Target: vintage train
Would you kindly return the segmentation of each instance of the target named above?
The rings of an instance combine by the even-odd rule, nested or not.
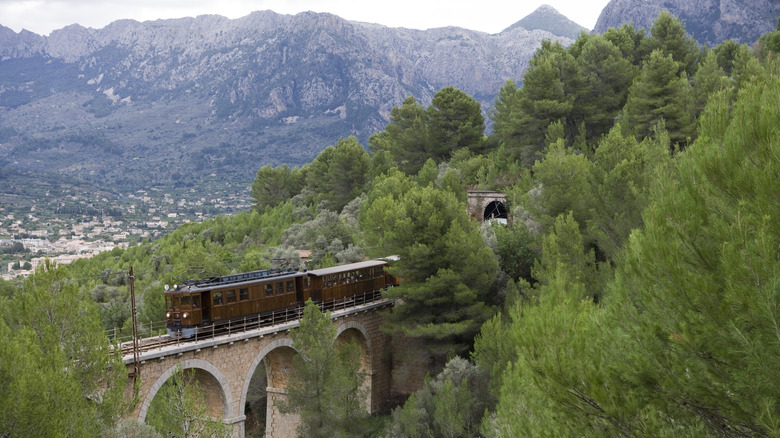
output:
[[[286,269],[271,269],[188,281],[170,288],[166,284],[165,297],[167,330],[170,335],[190,337],[203,328],[230,321],[236,321],[281,310],[295,308],[310,299],[316,303],[323,303],[350,298],[381,290],[398,283],[387,271],[388,261],[380,259],[361,262],[303,272]]]

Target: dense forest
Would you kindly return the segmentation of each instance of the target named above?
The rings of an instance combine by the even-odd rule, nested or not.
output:
[[[163,319],[163,285],[201,276],[239,272],[279,265],[314,268],[391,255],[400,256],[391,269],[406,282],[384,294],[397,301],[383,329],[395,339],[416,339],[421,347],[409,360],[428,364],[430,377],[422,388],[378,422],[334,412],[306,410],[305,376],[293,377],[289,410],[303,413],[302,436],[458,437],[463,436],[780,436],[780,386],[776,366],[780,353],[780,118],[780,26],[750,47],[727,41],[714,48],[699,48],[676,18],[664,12],[648,33],[626,26],[598,35],[582,34],[569,48],[546,41],[534,56],[521,84],[505,83],[490,113],[494,131],[488,136],[479,103],[452,86],[439,91],[426,109],[411,96],[391,111],[391,122],[364,147],[354,138],[341,139],[302,168],[262,166],[251,188],[257,205],[250,212],[188,224],[161,239],[59,267],[44,265],[30,278],[0,285],[0,437],[47,435],[86,436],[155,436],[151,427],[134,429],[118,419],[130,408],[123,396],[127,378],[117,356],[108,355],[108,329],[131,332],[127,269],[134,268],[142,335],[151,334],[143,325]],[[309,337],[299,335],[295,344],[333,369],[331,386],[358,388],[353,351],[337,353],[317,312],[307,309]],[[465,212],[468,188],[502,190],[511,210],[510,225],[476,223]],[[317,396],[348,397],[352,407],[361,397],[322,393]],[[301,262],[297,249],[312,250],[311,259]],[[205,425],[204,437],[222,433]],[[159,433],[176,434],[154,423]]]

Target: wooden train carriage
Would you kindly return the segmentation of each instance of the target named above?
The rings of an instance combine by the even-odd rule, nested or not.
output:
[[[195,326],[234,319],[240,319],[257,314],[296,306],[302,297],[305,273],[288,270],[271,269],[246,273],[185,282],[185,284],[166,291],[167,324],[169,332],[181,331],[185,336],[194,331]]]
[[[379,259],[339,266],[308,271],[308,281],[304,289],[304,299],[310,298],[316,302],[326,302],[352,296],[384,289],[387,285],[387,279],[385,268],[389,263]]]

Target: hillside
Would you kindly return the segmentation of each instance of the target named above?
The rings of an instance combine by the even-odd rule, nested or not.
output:
[[[529,60],[543,39],[556,39],[567,45],[572,41],[541,30],[510,29],[495,35],[451,27],[420,31],[347,21],[333,15],[308,12],[292,16],[263,11],[235,20],[217,16],[138,22],[130,20],[117,21],[99,30],[72,25],[56,31],[47,37],[0,27],[0,152],[0,166],[24,172],[66,175],[123,191],[158,185],[202,188],[201,180],[208,177],[215,184],[251,181],[258,168],[265,164],[304,164],[341,137],[356,135],[365,145],[369,136],[386,126],[391,109],[411,94],[426,105],[437,90],[453,84],[489,107],[506,78],[520,80]]]
[[[655,19],[661,11],[667,10],[673,15],[678,17],[685,25],[687,30],[699,43],[712,47],[726,40],[733,40],[737,42],[752,45],[761,35],[775,30],[778,16],[780,16],[780,2],[769,0],[751,0],[747,1],[731,0],[611,0],[601,13],[594,29],[595,33],[602,34],[612,27],[616,28],[628,23],[633,23],[635,27],[649,29]]]

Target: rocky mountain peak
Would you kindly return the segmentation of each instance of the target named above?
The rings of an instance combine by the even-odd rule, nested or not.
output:
[[[544,4],[539,7],[533,12],[519,21],[508,27],[504,32],[515,29],[519,27],[530,31],[539,29],[547,31],[557,36],[567,38],[576,39],[578,34],[583,31],[587,31],[587,29],[572,21],[551,6]]]
[[[32,172],[57,172],[74,176],[100,175],[107,184],[146,184],[150,166],[158,170],[153,177],[164,180],[180,173],[182,167],[247,181],[265,164],[303,164],[340,138],[355,134],[363,144],[388,123],[391,109],[411,95],[427,106],[437,91],[452,84],[480,101],[487,112],[507,78],[519,82],[541,40],[552,39],[568,45],[574,41],[540,29],[530,30],[520,27],[494,35],[455,27],[436,28],[425,31],[349,21],[331,14],[307,12],[289,16],[260,10],[237,20],[214,15],[151,21],[118,20],[99,30],[72,24],[45,37],[0,27],[0,71],[4,72],[0,89],[0,127],[8,132],[25,133],[0,144],[0,156],[15,156],[21,170]],[[53,152],[75,149],[81,152],[61,155]],[[120,162],[129,168],[105,165]],[[98,145],[99,151],[83,152]]]

